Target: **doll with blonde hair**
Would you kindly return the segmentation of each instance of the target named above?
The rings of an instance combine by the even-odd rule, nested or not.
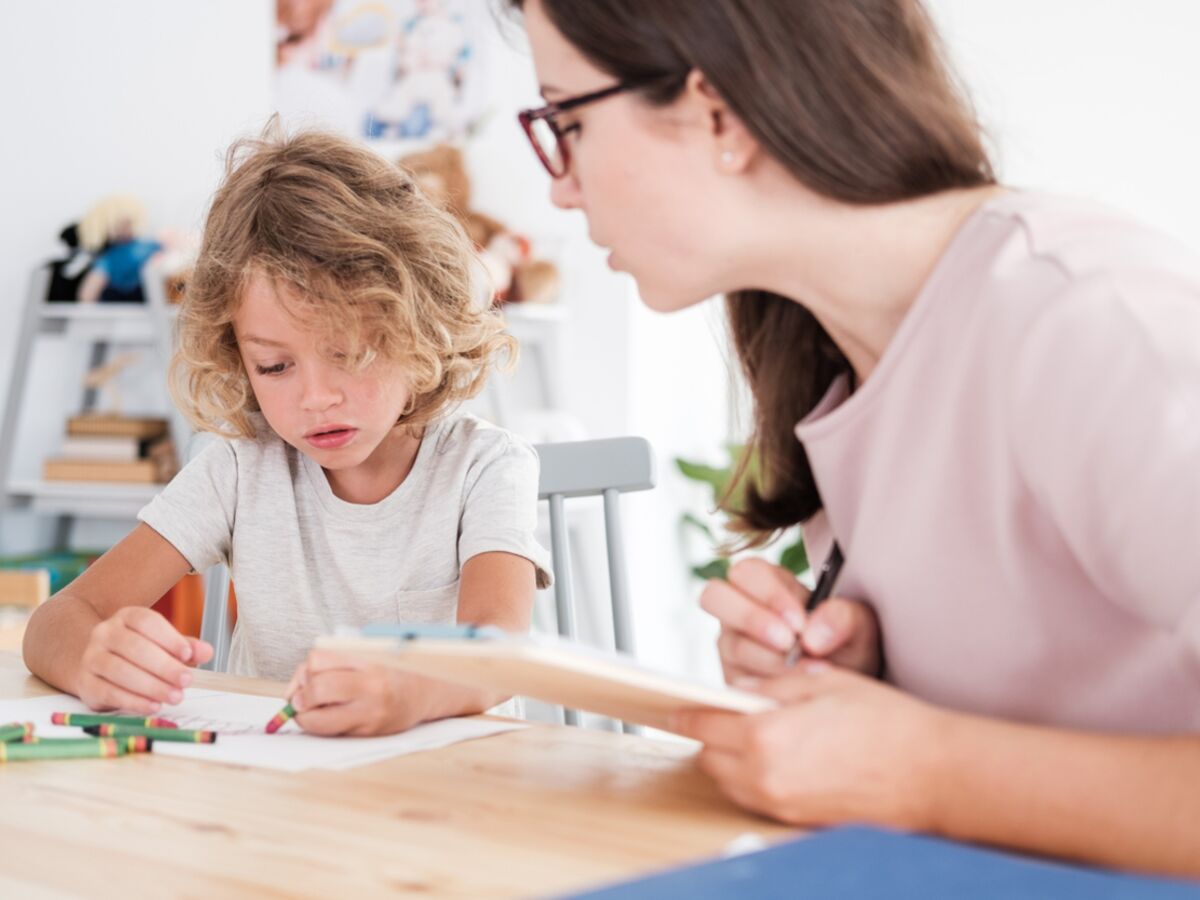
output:
[[[143,298],[141,279],[141,268],[164,247],[160,242],[144,236],[147,216],[144,205],[134,196],[119,194],[106,197],[96,203],[79,222],[79,241],[84,250],[97,256],[95,261],[80,285],[78,299],[82,303],[109,302],[141,302]]]
[[[300,726],[317,734],[393,733],[428,719],[483,711],[505,699],[308,650],[315,637],[336,627],[377,622],[486,623],[514,631],[528,628],[535,586],[549,584],[545,552],[535,541],[538,463],[531,446],[455,408],[480,390],[492,363],[515,349],[498,316],[473,301],[471,244],[459,225],[427,200],[404,171],[350,141],[314,131],[286,137],[271,133],[235,144],[208,216],[198,261],[179,316],[179,350],[172,366],[172,389],[184,414],[214,438],[139,516],[139,527],[34,615],[27,632],[24,657],[32,672],[95,707],[150,713],[179,700],[191,680],[190,668],[212,658],[209,644],[180,634],[148,606],[185,573],[227,563],[240,600],[229,668],[238,674],[286,680]]]

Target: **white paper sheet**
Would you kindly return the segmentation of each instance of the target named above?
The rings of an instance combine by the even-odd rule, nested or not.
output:
[[[281,699],[202,689],[189,689],[182,704],[164,707],[157,715],[174,721],[183,729],[216,730],[219,734],[216,744],[190,744],[159,741],[154,744],[154,753],[215,762],[296,772],[311,769],[345,770],[400,755],[431,749],[524,727],[523,723],[462,718],[426,723],[399,735],[365,738],[308,736],[292,721],[274,735],[264,734],[264,726],[283,706]],[[36,734],[48,737],[83,736],[77,727],[52,725],[51,712],[90,712],[82,702],[69,695],[57,694],[18,700],[0,700],[0,724],[11,722],[34,722]]]

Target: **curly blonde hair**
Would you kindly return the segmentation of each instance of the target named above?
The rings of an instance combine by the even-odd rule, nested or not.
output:
[[[329,357],[359,372],[378,359],[399,365],[411,383],[412,396],[398,423],[416,431],[482,390],[490,366],[502,352],[515,362],[516,340],[503,332],[503,318],[477,301],[472,284],[473,248],[459,224],[425,198],[408,173],[365,148],[332,134],[310,131],[284,136],[273,121],[259,138],[239,140],[228,150],[224,180],[216,193],[206,221],[200,253],[178,319],[178,348],[171,365],[171,391],[180,408],[196,428],[230,437],[254,437],[257,431],[249,416],[259,410],[237,344],[232,321],[249,278],[258,275],[287,290],[287,311],[314,333],[329,336]]]

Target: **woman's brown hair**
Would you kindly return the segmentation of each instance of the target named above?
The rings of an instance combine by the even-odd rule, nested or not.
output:
[[[249,277],[266,276],[287,299],[286,310],[322,339],[329,358],[350,369],[363,369],[375,360],[401,366],[412,387],[412,397],[399,423],[415,431],[481,390],[492,362],[503,353],[515,359],[515,341],[505,333],[502,317],[481,303],[473,285],[473,245],[457,222],[423,195],[409,173],[361,145],[332,134],[312,130],[287,136],[274,119],[260,138],[239,140],[228,151],[225,176],[207,215],[200,253],[179,314],[179,346],[172,364],[171,389],[177,403],[197,428],[233,437],[254,437],[257,429],[250,415],[258,409],[237,345],[232,321]]]
[[[841,202],[864,205],[897,202],[946,190],[992,184],[995,180],[974,114],[944,65],[935,29],[918,0],[539,0],[550,22],[587,60],[619,81],[645,85],[638,93],[651,105],[667,105],[679,97],[689,70],[699,70],[766,151],[812,191]],[[843,353],[802,303],[762,290],[741,290],[726,297],[734,345],[754,399],[754,432],[749,445],[761,468],[755,484],[747,485],[733,522],[755,545],[769,541],[779,530],[811,517],[823,505],[805,451],[794,435],[794,425],[815,407],[837,376],[855,377]],[[525,0],[507,0],[511,7],[522,8]]]

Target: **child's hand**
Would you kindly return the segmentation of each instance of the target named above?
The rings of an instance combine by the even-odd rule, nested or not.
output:
[[[701,596],[701,607],[722,622],[717,645],[727,683],[743,677],[775,677],[788,671],[785,661],[798,633],[801,637],[804,656],[825,659],[836,665],[870,675],[878,675],[882,660],[879,623],[872,608],[863,602],[839,597],[830,598],[809,615],[804,609],[810,592],[787,569],[753,557],[731,565],[727,581],[709,580]]]
[[[430,694],[438,688],[438,682],[393,669],[345,658],[326,651],[314,650],[295,672],[286,693],[296,714],[295,720],[305,731],[320,735],[370,736],[401,732],[424,720],[430,705]]]
[[[144,607],[125,607],[93,627],[81,659],[77,694],[92,709],[119,709],[142,714],[152,714],[158,711],[163,703],[179,703],[192,679],[189,667],[206,663],[214,653],[211,645],[197,639],[181,635],[161,614]]]
[[[884,684],[821,662],[803,661],[785,676],[755,684],[740,683],[782,702],[780,709],[753,715],[697,711],[677,714],[671,729],[705,743],[697,762],[729,797],[743,807],[795,825],[818,826],[861,820],[915,830],[931,828],[941,734],[954,715],[926,704]]]

